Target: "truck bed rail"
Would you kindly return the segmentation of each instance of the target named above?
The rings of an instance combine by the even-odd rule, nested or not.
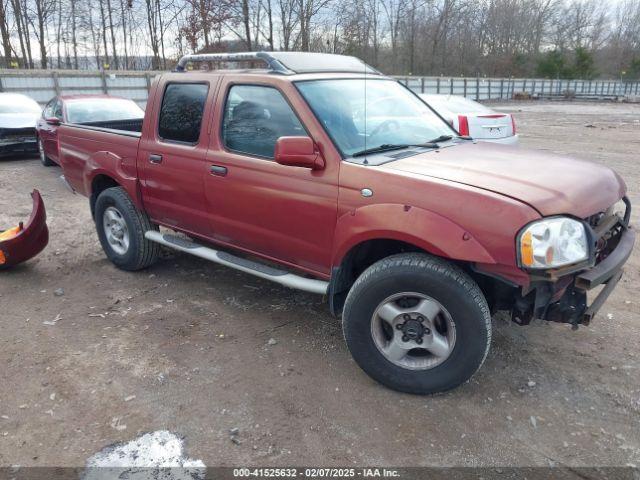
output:
[[[127,136],[137,138],[141,138],[141,131],[135,131],[118,129],[102,127],[83,124],[66,123],[61,124],[69,127],[87,130],[97,131],[102,132],[114,134]]]

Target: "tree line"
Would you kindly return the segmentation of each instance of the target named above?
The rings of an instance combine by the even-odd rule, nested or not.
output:
[[[167,69],[184,53],[256,50],[292,50],[340,53],[358,56],[386,73],[402,75],[535,76],[554,78],[604,78],[640,79],[640,0],[348,0],[152,0],[0,0],[0,33],[2,40],[2,66],[15,68],[124,69]]]

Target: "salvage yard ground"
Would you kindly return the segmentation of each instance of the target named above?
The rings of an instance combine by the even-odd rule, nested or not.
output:
[[[0,159],[0,228],[28,218],[31,206],[29,191],[38,187],[46,203],[51,235],[50,247],[37,258],[0,276],[0,464],[83,466],[95,453],[116,442],[131,440],[147,432],[167,430],[184,439],[186,455],[209,466],[259,465],[263,466],[438,465],[457,466],[640,465],[640,247],[636,247],[622,281],[592,325],[574,332],[566,325],[539,323],[524,328],[495,317],[493,344],[485,365],[471,382],[447,394],[431,397],[403,395],[383,388],[360,371],[345,348],[339,320],[332,318],[320,297],[295,291],[184,255],[167,252],[162,260],[145,272],[127,273],[115,269],[101,251],[85,197],[70,194],[59,180],[60,168],[43,168],[37,159]],[[496,107],[515,114],[522,145],[592,160],[611,166],[625,179],[634,208],[631,223],[640,224],[640,105],[597,103],[503,103]]]

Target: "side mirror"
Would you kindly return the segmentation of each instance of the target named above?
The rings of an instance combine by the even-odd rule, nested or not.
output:
[[[282,165],[301,167],[315,170],[319,170],[323,169],[325,165],[322,157],[317,149],[313,140],[309,137],[299,136],[301,137],[295,137],[281,137],[277,139],[275,150],[275,161]]]
[[[46,119],[45,117],[45,122],[50,125],[54,126],[58,126],[61,124],[61,120],[59,118],[55,117],[47,117]]]

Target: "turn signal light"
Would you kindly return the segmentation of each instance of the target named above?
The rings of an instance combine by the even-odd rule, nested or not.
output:
[[[532,233],[528,230],[521,238],[521,262],[523,266],[527,267],[531,267],[534,263],[534,258],[532,240]]]
[[[16,236],[22,231],[22,226],[20,225],[21,226],[14,227],[2,232],[0,232],[0,241],[5,241],[15,237]]]
[[[0,252],[0,265],[2,265],[6,263],[6,258],[3,251],[1,249]]]

